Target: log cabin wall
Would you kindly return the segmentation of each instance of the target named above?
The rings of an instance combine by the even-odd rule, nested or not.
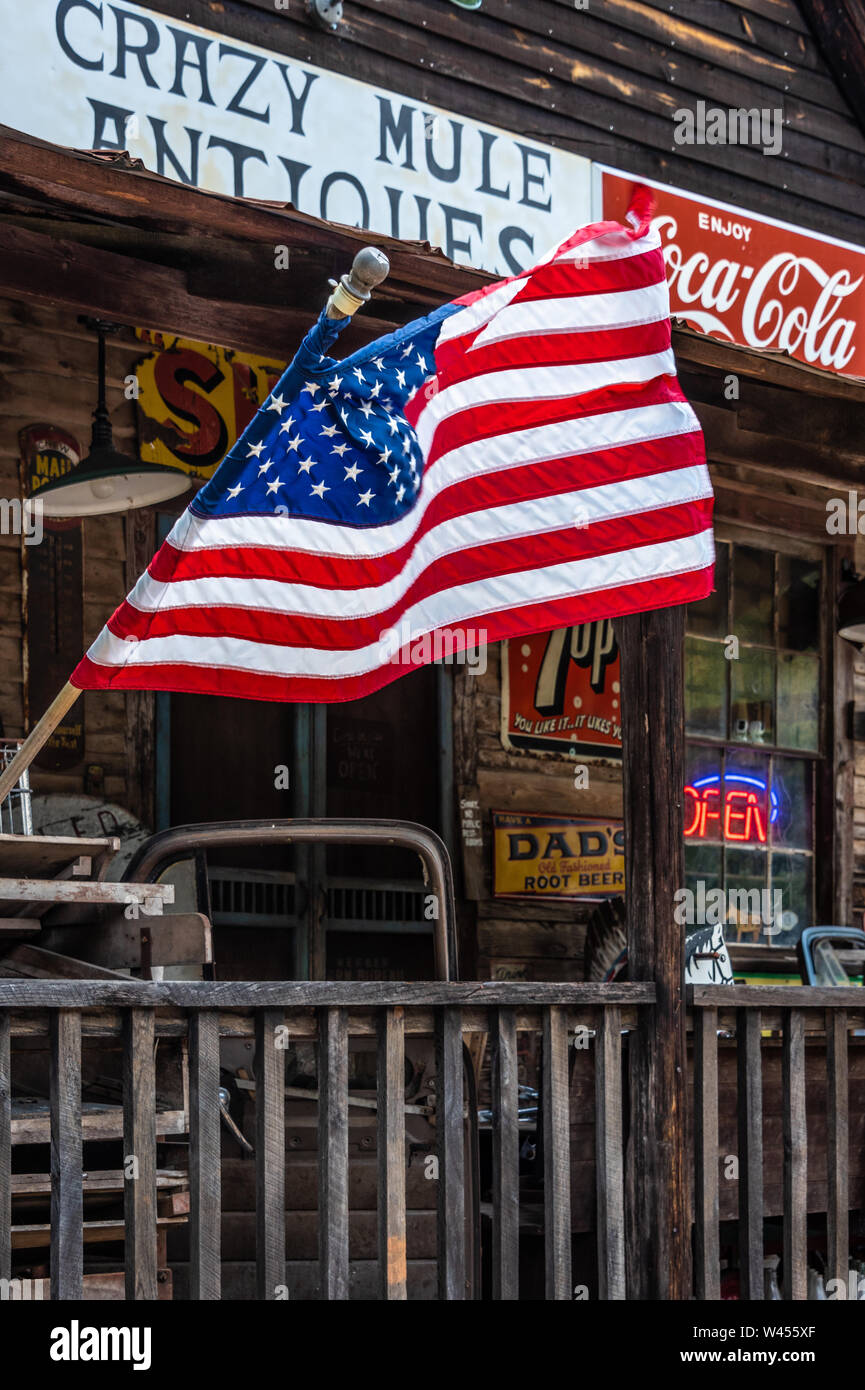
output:
[[[502,645],[496,642],[487,648],[487,670],[478,676],[461,667],[455,681],[455,755],[462,841],[462,940],[476,943],[475,972],[479,978],[542,980],[582,980],[586,928],[593,905],[544,898],[516,901],[492,896],[492,810],[572,817],[620,818],[622,813],[621,766],[612,760],[592,760],[588,787],[574,790],[574,762],[556,754],[507,750],[501,739]]]
[[[89,448],[92,413],[97,394],[96,339],[71,312],[0,298],[0,495],[8,498],[20,495],[20,430],[35,423],[60,426],[76,437],[84,456]],[[46,771],[35,764],[30,777],[34,791],[44,793],[84,793],[86,789],[133,810],[134,797],[127,773],[128,710],[123,693],[91,692],[80,699],[84,714],[84,756],[79,765],[64,771]],[[45,616],[25,602],[27,549],[18,535],[0,535],[0,651],[3,655],[0,682],[0,717],[4,737],[19,738],[42,712],[27,708],[25,622],[29,618],[36,641]],[[106,516],[83,521],[83,641],[89,646],[137,576],[126,574],[126,533],[130,523],[122,516]],[[134,402],[125,400],[123,380],[147,349],[128,332],[107,342],[107,388],[116,448],[134,455],[137,451]],[[76,603],[76,594],[59,595],[60,603]]]
[[[318,32],[299,6],[274,13],[269,0],[212,5],[203,0],[156,0],[159,11],[392,90],[412,100],[489,122],[618,168],[860,244],[865,242],[865,215],[850,191],[864,182],[865,136],[837,82],[834,59],[796,0],[593,0],[585,9],[569,0],[485,0],[479,12],[466,13],[444,0],[348,0],[335,33]],[[464,971],[531,979],[582,978],[585,929],[592,905],[509,901],[492,897],[491,811],[499,810],[613,818],[621,812],[621,769],[613,762],[591,762],[590,787],[574,790],[570,764],[555,755],[507,751],[502,744],[500,648],[493,647],[483,677],[457,670],[455,684],[455,771],[462,835]],[[758,529],[768,546],[778,527],[826,545],[825,502],[850,479],[827,465],[834,440],[827,404],[808,395],[825,427],[796,416],[796,381],[748,377],[740,407],[725,401],[721,387],[725,372],[739,367],[681,337],[678,345],[683,383],[704,425],[720,520]],[[858,757],[855,793],[841,726],[849,717],[839,694],[831,712],[839,737],[833,769],[852,794],[837,812],[832,870],[824,873],[828,916],[847,912],[854,866],[857,919],[865,903],[865,746]],[[774,158],[745,147],[674,144],[673,113],[698,101],[783,112],[783,154]],[[865,681],[860,677],[855,696],[862,710]],[[793,450],[799,473],[787,477]],[[842,651],[839,660],[849,668],[853,653]]]

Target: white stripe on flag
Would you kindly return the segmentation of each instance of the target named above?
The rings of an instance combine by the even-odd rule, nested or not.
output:
[[[440,627],[470,626],[477,632],[485,614],[604,591],[643,581],[704,569],[712,563],[714,552],[712,532],[708,530],[695,535],[616,554],[616,569],[611,569],[609,556],[592,557],[535,570],[487,577],[434,594],[401,613],[398,622],[407,623],[414,640]],[[129,668],[158,664],[190,664],[272,675],[335,678],[366,674],[382,665],[382,641],[355,650],[291,647],[236,638],[177,635],[139,640],[120,639],[105,628],[87,654],[96,664]],[[477,640],[483,642],[482,625]]]
[[[143,574],[128,598],[131,605],[143,612],[165,612],[182,608],[227,606],[348,621],[381,613],[402,601],[412,584],[432,565],[467,548],[531,536],[642,514],[710,497],[712,492],[708,470],[702,465],[659,475],[520,502],[450,518],[423,535],[398,575],[380,584],[348,590],[319,587],[289,580],[208,576],[165,583]]]
[[[554,263],[559,264],[574,261],[588,260],[594,263],[603,263],[643,255],[659,248],[661,244],[660,237],[656,230],[651,230],[642,238],[631,238],[623,229],[597,236],[581,243],[554,257]]]
[[[366,528],[348,527],[286,516],[245,515],[201,519],[189,510],[181,515],[167,539],[179,550],[219,549],[225,546],[291,549],[346,558],[375,558],[400,548],[413,539],[432,500],[452,486],[469,479],[511,467],[657,440],[700,430],[698,421],[688,402],[673,401],[492,436],[480,446],[477,441],[467,443],[442,456],[424,476],[420,497],[414,509],[394,523]]]
[[[472,351],[494,342],[510,338],[568,332],[609,331],[663,321],[669,318],[669,295],[666,281],[662,280],[653,285],[633,289],[592,294],[523,300],[502,309],[473,342]]]
[[[529,277],[522,277],[513,281],[502,284],[470,305],[464,306],[457,312],[449,316],[444,320],[437,339],[437,346],[474,331],[486,323],[515,297],[529,283]]]
[[[505,406],[516,401],[565,398],[599,390],[612,385],[643,384],[663,375],[676,376],[674,355],[671,349],[660,353],[631,358],[573,364],[500,370],[479,374],[441,390],[425,406],[415,426],[418,441],[426,455],[435,429],[441,421],[466,409],[489,404]]]

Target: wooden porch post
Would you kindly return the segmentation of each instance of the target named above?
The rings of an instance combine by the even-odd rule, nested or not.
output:
[[[683,680],[684,608],[676,607],[630,616],[615,623],[621,656],[626,905],[630,981],[655,981],[658,1004],[640,1012],[640,1023],[629,1044],[630,1115],[626,1193],[626,1236],[628,1297],[632,1299],[685,1299],[690,1294],[690,1217],[688,1211],[686,1136],[687,1078],[683,990],[684,930],[673,918],[675,891],[683,885],[684,692]]]

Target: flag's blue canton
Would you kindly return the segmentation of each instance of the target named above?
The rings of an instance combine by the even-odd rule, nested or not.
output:
[[[418,496],[424,464],[417,438],[403,412],[406,402],[435,379],[434,349],[444,315],[441,310],[341,361],[315,350],[332,342],[339,326],[320,320],[305,341],[303,348],[190,509],[208,517],[280,514],[341,524],[373,526],[391,522],[410,510]]]

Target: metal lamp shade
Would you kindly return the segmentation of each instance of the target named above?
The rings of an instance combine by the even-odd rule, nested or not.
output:
[[[146,463],[119,452],[110,446],[96,446],[80,464],[62,477],[43,486],[36,495],[42,502],[43,513],[47,518],[64,519],[109,514],[155,504],[179,495],[189,488],[190,478],[180,470],[164,465]]]
[[[865,644],[865,578],[850,586],[841,596],[838,606],[838,636],[854,643]]]
[[[43,513],[48,518],[65,519],[116,513],[154,504],[174,497],[186,491],[191,479],[181,470],[162,464],[147,463],[123,454],[114,448],[112,428],[106,402],[106,334],[117,331],[117,326],[103,320],[84,318],[84,322],[97,333],[98,355],[98,399],[93,418],[90,454],[66,474],[40,488],[37,495],[41,501]]]

